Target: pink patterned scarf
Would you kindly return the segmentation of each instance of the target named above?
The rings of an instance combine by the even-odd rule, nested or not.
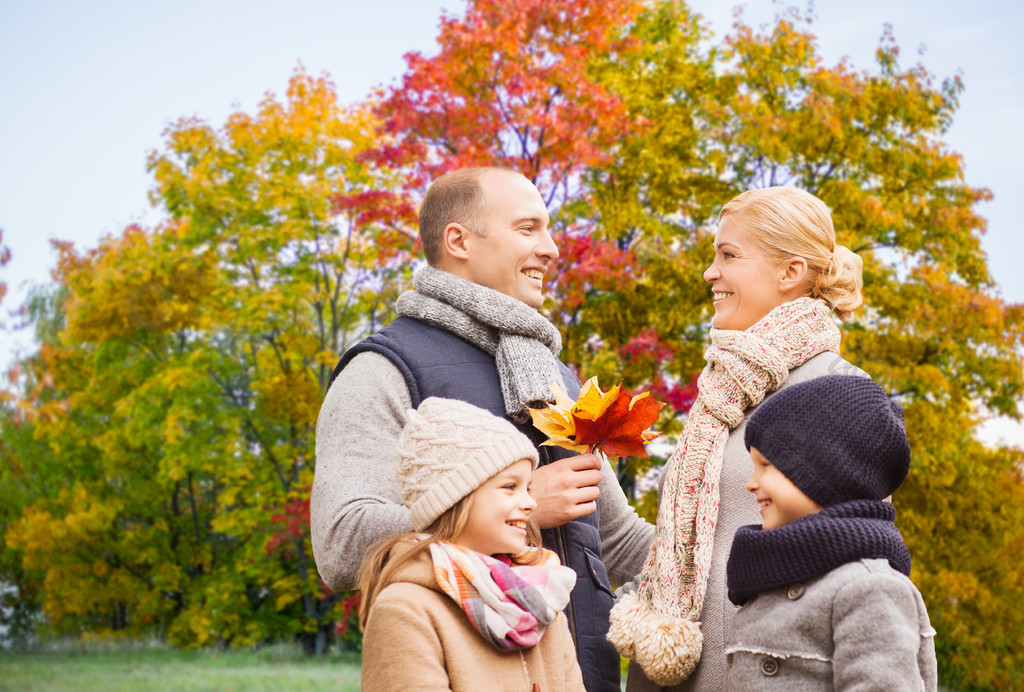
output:
[[[554,552],[543,550],[545,561],[537,565],[513,565],[505,556],[492,557],[449,543],[440,542],[429,545],[435,573],[440,588],[463,609],[473,627],[497,650],[505,652],[532,647],[539,642],[546,628],[566,605],[576,580],[575,571],[560,564]]]

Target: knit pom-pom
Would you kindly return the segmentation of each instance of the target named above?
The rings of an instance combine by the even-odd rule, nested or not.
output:
[[[614,646],[621,656],[632,659],[634,655],[634,647],[640,623],[647,617],[653,615],[653,612],[647,604],[641,601],[635,593],[630,593],[620,598],[610,611],[610,625],[606,638]]]
[[[627,594],[621,598],[612,609],[610,615],[610,625],[607,638],[621,655],[636,661],[650,680],[662,686],[673,686],[685,680],[692,672],[700,659],[703,637],[698,623],[683,619],[658,614],[644,601],[635,594]]]
[[[655,683],[665,687],[677,685],[688,677],[692,673],[700,658],[703,638],[699,624],[688,620],[654,614],[644,619],[637,629],[634,644],[634,659],[641,667],[648,678]]]

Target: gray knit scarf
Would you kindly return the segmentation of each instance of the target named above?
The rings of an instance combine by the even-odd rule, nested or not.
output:
[[[408,291],[399,296],[395,306],[399,315],[416,319],[454,334],[494,356],[500,381],[507,414],[519,424],[531,421],[528,409],[554,400],[550,390],[551,382],[561,382],[557,358],[561,348],[560,334],[554,326],[534,309],[514,298],[433,267],[427,266],[418,271],[413,278],[414,291]]]

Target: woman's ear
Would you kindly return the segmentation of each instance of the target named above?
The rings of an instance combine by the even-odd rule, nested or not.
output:
[[[442,242],[442,257],[450,257],[458,259],[467,259],[469,255],[466,240],[470,233],[468,229],[458,223],[453,222],[447,225],[443,231]]]
[[[787,261],[783,266],[783,270],[780,280],[779,286],[781,292],[785,293],[802,288],[808,273],[808,267],[806,259],[798,256],[794,256]]]

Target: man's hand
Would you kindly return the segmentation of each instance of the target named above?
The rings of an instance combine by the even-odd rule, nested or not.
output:
[[[533,514],[542,529],[555,527],[596,511],[596,501],[600,494],[598,486],[602,478],[601,469],[602,460],[594,454],[582,454],[553,462],[537,469],[533,474],[530,486],[530,494],[538,502]]]

